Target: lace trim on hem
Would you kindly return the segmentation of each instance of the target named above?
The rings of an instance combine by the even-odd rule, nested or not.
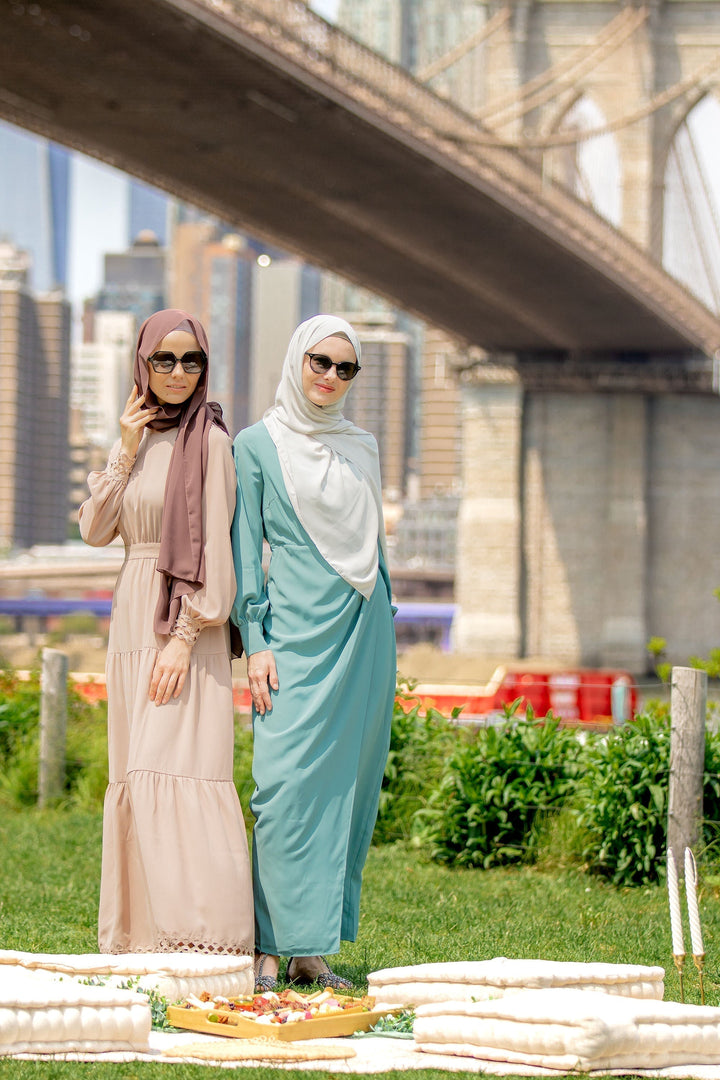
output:
[[[106,473],[112,479],[125,484],[128,480],[135,463],[136,458],[130,458],[125,452],[121,450],[116,457],[109,460],[106,467]]]
[[[102,950],[112,955],[124,954],[129,952],[142,954],[180,952],[219,956],[249,956],[254,955],[254,945],[244,944],[228,945],[201,943],[188,943],[168,937],[159,938],[152,946],[133,946],[129,949],[110,947]]]
[[[203,627],[202,622],[186,613],[181,611],[169,636],[177,637],[191,646],[193,646]]]

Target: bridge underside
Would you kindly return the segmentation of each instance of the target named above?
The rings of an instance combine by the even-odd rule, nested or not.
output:
[[[310,69],[288,64],[240,28],[198,3],[158,0],[53,0],[52,7],[8,3],[0,19],[0,115],[108,161],[378,292],[463,339],[491,350],[685,352],[702,343],[684,330],[681,322],[648,307],[648,302],[549,229],[529,209],[524,217],[471,173],[437,158],[432,148],[314,78]]]

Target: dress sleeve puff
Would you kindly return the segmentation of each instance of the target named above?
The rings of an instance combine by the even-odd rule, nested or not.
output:
[[[237,591],[232,617],[240,631],[246,656],[268,649],[263,632],[263,623],[269,606],[262,560],[264,531],[262,513],[264,482],[262,466],[244,438],[244,432],[236,438],[233,448],[237,481],[237,504],[231,532]]]
[[[124,453],[119,439],[111,450],[108,462],[104,470],[90,473],[87,480],[91,496],[80,506],[78,516],[81,535],[84,541],[90,545],[98,547],[108,545],[119,533],[119,525],[124,493],[135,460]]]
[[[229,438],[216,425],[209,432],[207,468],[204,481],[202,503],[205,567],[205,585],[195,593],[182,596],[180,612],[171,633],[192,645],[203,627],[227,623],[236,591],[230,535],[230,528],[235,507],[235,475]]]

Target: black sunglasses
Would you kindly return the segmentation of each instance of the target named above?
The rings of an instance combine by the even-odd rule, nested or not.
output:
[[[338,378],[343,381],[349,381],[353,379],[361,368],[358,363],[346,362],[335,363],[329,357],[323,354],[318,354],[305,352],[309,359],[311,369],[317,374],[323,374],[328,372],[332,367],[336,368]]]
[[[153,368],[156,373],[171,373],[178,362],[182,365],[184,372],[188,374],[197,374],[203,372],[207,359],[203,351],[199,350],[193,350],[185,353],[181,358],[169,351],[158,351],[148,358],[148,362]]]

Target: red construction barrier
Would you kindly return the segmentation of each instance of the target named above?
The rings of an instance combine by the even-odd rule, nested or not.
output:
[[[541,718],[551,712],[566,724],[597,726],[608,726],[614,722],[620,723],[633,718],[637,705],[637,689],[632,676],[627,671],[611,670],[570,669],[565,671],[521,671],[498,668],[488,684],[476,687],[417,684],[410,699],[398,701],[407,712],[417,703],[424,709],[432,707],[449,716],[453,708],[462,707],[461,720],[498,718],[506,707],[521,699],[516,713],[523,716],[530,705],[535,716]]]
[[[570,669],[566,671],[542,671],[524,672],[498,668],[487,685],[474,687],[439,684],[418,684],[410,697],[398,699],[400,706],[408,712],[418,703],[423,710],[434,708],[449,717],[455,708],[462,708],[461,720],[484,719],[502,716],[503,708],[521,698],[517,713],[524,716],[528,705],[532,706],[535,717],[542,718],[550,711],[565,724],[606,726],[632,719],[637,707],[637,689],[633,677],[624,670]],[[71,676],[76,691],[89,703],[106,699],[105,676],[75,673]],[[253,705],[246,680],[233,680],[233,704],[238,712],[249,714]]]

